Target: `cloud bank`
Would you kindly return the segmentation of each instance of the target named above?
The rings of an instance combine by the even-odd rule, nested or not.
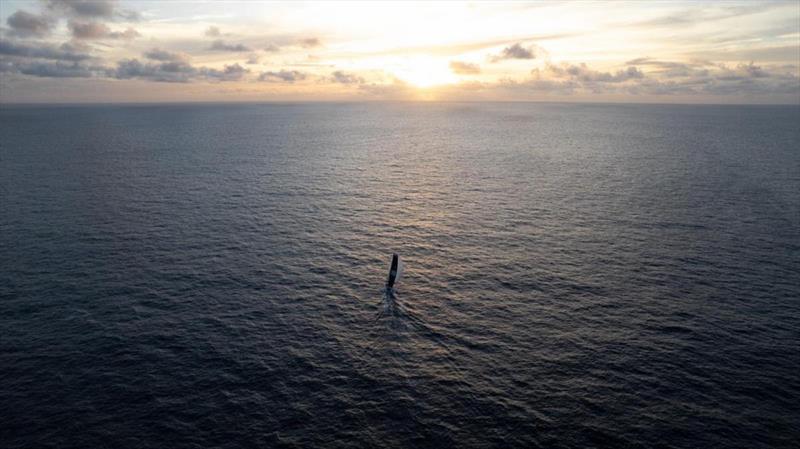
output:
[[[621,98],[700,98],[713,102],[724,98],[764,99],[800,102],[800,53],[798,15],[779,3],[752,5],[662,5],[643,11],[643,20],[616,23],[613,33],[639,33],[638,50],[618,53],[583,50],[583,46],[592,44],[596,33],[608,32],[608,24],[580,30],[568,29],[537,36],[527,33],[505,40],[506,30],[471,41],[433,42],[429,45],[401,41],[376,46],[362,36],[342,38],[330,29],[275,27],[236,26],[227,14],[213,15],[196,14],[183,22],[178,18],[154,16],[153,10],[143,15],[125,8],[127,4],[114,0],[41,0],[5,14],[5,25],[0,28],[0,80],[6,93],[28,79],[26,86],[44,85],[49,77],[57,81],[66,78],[105,80],[122,87],[126,80],[165,83],[228,83],[253,92],[306,92],[309,96],[330,94],[377,98],[414,98],[422,93],[428,98],[487,98],[520,99],[548,97],[591,99],[611,95]],[[771,26],[740,31],[735,25],[768,14],[776,15]],[[662,52],[664,41],[649,41],[642,32],[671,33],[669,42],[685,51]],[[698,29],[723,24],[698,41]]]

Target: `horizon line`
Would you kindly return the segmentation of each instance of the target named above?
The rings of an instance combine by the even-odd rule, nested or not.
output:
[[[706,102],[689,102],[627,101],[545,100],[414,100],[388,99],[330,100],[239,100],[221,101],[217,100],[159,101],[134,101],[104,102],[100,101],[58,102],[6,102],[0,101],[0,107],[53,106],[57,107],[72,106],[134,106],[177,105],[242,105],[317,104],[361,104],[400,103],[405,104],[448,103],[457,104],[469,103],[473,104],[482,103],[526,103],[549,104],[585,104],[608,105],[652,105],[675,106],[789,106],[800,107],[800,99],[796,102],[775,103],[759,102],[752,103],[744,102],[726,102],[722,103]]]

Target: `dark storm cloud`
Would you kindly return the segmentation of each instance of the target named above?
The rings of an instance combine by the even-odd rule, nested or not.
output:
[[[262,72],[258,78],[259,81],[272,82],[282,82],[293,83],[296,81],[301,81],[306,79],[307,75],[302,72],[294,70],[289,71],[287,70],[281,70],[276,72],[272,71]]]
[[[83,61],[91,58],[90,54],[80,51],[78,46],[71,44],[64,44],[59,47],[46,44],[25,44],[4,40],[0,40],[0,55],[4,55],[21,57],[69,61]]]
[[[466,62],[458,61],[452,61],[449,63],[449,67],[453,73],[458,74],[466,75],[479,74],[481,73],[480,66],[476,64]]]
[[[523,47],[520,43],[516,43],[503,49],[501,53],[490,57],[490,62],[498,62],[503,60],[518,59],[525,60],[536,59],[536,46]]]
[[[44,36],[50,33],[55,24],[55,20],[47,16],[33,14],[23,10],[19,10],[7,18],[7,23],[11,29],[11,34],[22,37],[28,37],[32,36],[39,37]]]
[[[342,84],[362,84],[366,81],[361,77],[355,74],[349,73],[342,71],[334,71],[329,79],[332,82]]]
[[[90,40],[95,39],[117,39],[130,40],[140,36],[139,32],[130,27],[123,31],[112,31],[106,24],[98,22],[81,22],[70,20],[68,23],[68,27],[73,37],[76,39]]]
[[[233,44],[227,43],[223,40],[219,39],[213,42],[209,48],[211,50],[217,51],[236,52],[240,52],[251,51],[250,48],[242,44]]]

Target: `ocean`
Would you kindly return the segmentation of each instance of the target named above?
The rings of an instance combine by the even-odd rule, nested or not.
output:
[[[529,448],[797,448],[800,430],[800,106],[726,106],[431,102],[427,103],[346,103],[0,106],[0,445],[5,448],[232,448],[242,447]],[[393,297],[383,290],[392,253],[399,253],[406,269]]]

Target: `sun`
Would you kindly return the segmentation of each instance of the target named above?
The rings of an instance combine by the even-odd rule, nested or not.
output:
[[[418,88],[428,88],[441,85],[454,83],[458,82],[458,78],[450,69],[446,61],[442,61],[432,58],[414,58],[403,62],[405,63],[396,70],[396,76],[400,79]]]

